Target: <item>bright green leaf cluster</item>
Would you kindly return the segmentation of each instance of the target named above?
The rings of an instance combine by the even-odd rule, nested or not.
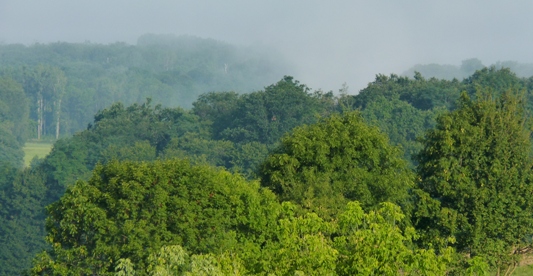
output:
[[[80,181],[68,189],[66,194],[58,201],[47,208],[50,214],[47,223],[48,235],[47,239],[53,248],[49,253],[54,262],[45,264],[40,260],[34,270],[37,273],[55,273],[57,266],[67,269],[69,273],[80,274],[90,273],[107,274],[116,266],[115,262],[122,258],[129,258],[140,270],[146,267],[147,256],[156,249],[169,244],[180,244],[192,253],[219,253],[227,251],[252,251],[268,237],[270,225],[276,221],[279,206],[273,194],[267,190],[259,188],[258,184],[245,181],[242,177],[223,171],[205,166],[192,166],[186,161],[170,161],[147,163],[124,163],[112,162],[105,166],[98,166],[88,182]],[[258,257],[251,254],[243,260],[254,263]]]
[[[117,275],[145,274],[150,275],[399,275],[445,275],[452,259],[453,249],[447,247],[441,255],[436,255],[433,249],[412,249],[408,246],[416,238],[412,227],[403,228],[399,226],[405,218],[399,207],[391,203],[385,203],[377,210],[365,213],[358,202],[349,202],[345,213],[340,214],[338,222],[326,222],[313,213],[302,216],[295,216],[293,210],[295,206],[290,203],[283,203],[283,211],[277,225],[277,229],[272,239],[267,241],[258,253],[261,257],[261,267],[254,270],[237,255],[231,255],[227,253],[190,255],[180,246],[165,246],[148,257],[148,267],[145,271],[136,269],[129,259],[120,259],[116,267]],[[481,271],[477,266],[472,267]]]
[[[397,148],[390,145],[387,138],[377,128],[368,126],[357,111],[342,115],[333,115],[315,124],[296,128],[291,134],[282,138],[280,147],[266,159],[261,171],[262,185],[271,188],[283,201],[293,201],[306,209],[326,217],[331,216],[341,211],[349,200],[358,200],[365,208],[376,207],[381,202],[388,201],[407,206],[408,190],[413,184],[413,176],[406,163],[401,157],[401,153]]]

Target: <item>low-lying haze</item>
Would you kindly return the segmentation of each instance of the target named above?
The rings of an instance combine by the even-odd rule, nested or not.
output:
[[[507,60],[529,63],[533,62],[533,27],[533,20],[530,15],[533,10],[533,1],[318,1],[314,0],[302,1],[260,1],[231,0],[221,1],[123,0],[105,1],[101,0],[83,1],[54,0],[42,1],[18,0],[0,0],[0,42],[30,44],[62,41],[77,42],[109,43],[120,41],[135,44],[138,37],[146,33],[185,34],[214,39],[241,45],[259,45],[280,51],[294,67],[294,72],[280,72],[280,77],[285,74],[291,75],[312,88],[337,91],[345,81],[351,87],[350,92],[355,93],[373,79],[376,74],[401,73],[415,64],[437,63],[458,65],[462,60],[475,57],[487,64]]]

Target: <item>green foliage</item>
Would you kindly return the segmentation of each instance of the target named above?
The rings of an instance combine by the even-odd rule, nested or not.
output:
[[[412,243],[416,238],[415,230],[411,227],[401,227],[405,218],[399,207],[390,203],[382,203],[379,209],[365,213],[358,202],[349,202],[345,212],[340,214],[337,221],[326,222],[314,213],[298,216],[294,214],[295,205],[284,201],[274,235],[266,241],[258,253],[261,257],[260,266],[255,268],[241,259],[239,255],[226,252],[219,254],[210,253],[190,255],[180,246],[165,246],[148,257],[148,266],[146,270],[136,269],[134,264],[128,259],[120,259],[116,266],[117,275],[147,274],[152,275],[399,275],[443,275],[447,273],[453,254],[453,249],[447,247],[441,255],[436,255],[434,249],[411,249]],[[474,273],[480,271],[481,265],[470,271]]]
[[[57,120],[60,117],[60,134],[72,134],[85,128],[94,114],[116,102],[122,102],[127,105],[143,102],[145,98],[153,98],[154,102],[168,106],[190,107],[199,95],[208,91],[221,91],[232,90],[242,93],[257,90],[275,81],[287,66],[272,50],[253,47],[240,47],[209,39],[205,39],[189,36],[168,36],[146,35],[139,38],[137,45],[118,43],[106,45],[87,43],[68,43],[34,44],[30,46],[14,45],[0,45],[0,54],[3,58],[0,67],[0,75],[10,77],[23,86],[31,111],[31,118],[35,126],[32,133],[36,139],[38,121],[43,122],[42,135],[55,135]],[[39,112],[40,99],[42,99],[43,107]]]
[[[45,234],[44,223],[45,216],[43,202],[45,196],[46,188],[42,177],[38,171],[27,169],[23,171],[12,167],[7,163],[1,163],[0,168],[0,249],[0,259],[3,263],[0,267],[0,275],[16,275],[21,274],[22,270],[28,268],[31,264],[31,260],[35,254],[44,248],[45,244],[42,238]]]
[[[347,210],[338,217],[339,231],[338,235],[335,239],[335,246],[339,251],[339,257],[337,271],[339,275],[397,275],[401,272],[407,275],[444,275],[452,259],[453,251],[450,247],[442,250],[441,255],[436,255],[433,249],[411,249],[411,244],[417,237],[414,228],[410,227],[403,229],[399,227],[406,216],[401,212],[400,207],[390,203],[382,203],[378,210],[365,213],[358,202],[349,202]]]
[[[168,145],[159,157],[162,159],[183,158],[189,159],[193,164],[208,164],[212,166],[217,166],[224,167],[230,171],[239,173],[252,180],[256,175],[256,170],[268,154],[268,149],[266,145],[258,142],[253,142],[242,144],[236,144],[226,140],[213,140],[203,138],[196,134],[188,133],[181,137],[177,138],[172,138]]]
[[[330,237],[334,230],[334,224],[326,222],[315,214],[311,213],[304,216],[296,216],[293,210],[296,206],[287,202],[283,202],[283,209],[282,218],[278,220],[278,225],[276,233],[273,240],[269,241],[263,249],[262,257],[264,265],[262,270],[267,273],[271,273],[275,275],[296,275],[301,272],[304,275],[330,275],[334,273],[336,265],[338,252],[334,247]]]
[[[213,276],[236,275],[244,275],[246,271],[241,260],[237,257],[226,254],[219,255],[207,254],[195,254],[191,256],[180,246],[172,245],[174,246],[164,246],[158,251],[148,257],[149,266],[146,271],[147,275],[169,276],[172,275],[184,275],[188,276],[199,275]],[[128,259],[120,259],[115,269],[117,276],[123,276],[139,274],[143,275],[145,271],[135,271],[132,262]]]
[[[234,144],[230,141],[206,139],[195,133],[188,133],[181,137],[172,139],[165,149],[162,155],[163,159],[180,158],[187,158],[196,164],[208,164],[214,166],[219,166],[229,168],[231,167],[230,161],[232,158],[232,153],[234,150]]]
[[[353,112],[342,115],[334,115],[313,125],[298,127],[289,135],[282,138],[280,147],[266,159],[261,170],[262,185],[271,189],[284,201],[293,201],[301,206],[322,216],[330,217],[343,208],[348,200],[357,200],[366,208],[376,207],[380,202],[389,201],[406,206],[408,189],[413,185],[412,175],[398,149],[390,145],[386,137],[377,128],[368,126],[363,120],[358,112]]]
[[[132,264],[130,259],[120,259],[117,263],[117,264],[115,268],[116,273],[114,274],[117,276],[134,276],[136,273],[134,269],[134,265]]]
[[[328,115],[333,106],[333,102],[327,100],[333,97],[331,93],[324,94],[319,91],[311,94],[309,88],[289,76],[285,76],[281,81],[267,87],[262,91],[242,95],[234,105],[230,104],[230,100],[234,98],[233,94],[223,94],[218,97],[212,94],[205,98],[195,107],[194,112],[209,119],[215,114],[219,118],[212,120],[215,126],[214,131],[214,138],[219,139],[226,139],[238,143],[258,142],[269,145],[276,143],[282,135],[299,125],[316,122],[318,115]],[[218,113],[221,108],[222,112]]]
[[[27,138],[28,119],[29,119],[28,101],[25,96],[21,85],[10,78],[0,76],[0,162],[8,162],[17,167],[22,167],[24,154],[21,148]]]
[[[231,93],[211,93],[200,99],[192,113],[179,108],[164,108],[160,105],[152,106],[150,98],[144,104],[136,104],[126,107],[122,103],[117,103],[97,113],[92,124],[84,131],[77,134],[72,138],[58,141],[48,157],[42,163],[41,168],[47,172],[47,181],[52,189],[51,201],[56,200],[64,191],[66,187],[77,179],[86,179],[90,172],[98,162],[105,163],[111,160],[126,160],[149,161],[157,159],[180,158],[187,158],[196,163],[201,163],[224,167],[232,171],[241,173],[250,178],[255,177],[257,168],[273,145],[264,141],[275,141],[283,132],[297,125],[316,119],[316,114],[332,103],[323,103],[328,96],[307,93],[305,86],[299,84],[289,76],[275,86],[268,88],[268,92],[255,92],[253,97],[263,97],[260,95],[272,94],[268,101],[275,101],[277,96],[287,94],[283,99],[284,102],[302,102],[298,111],[291,115],[285,112],[286,118],[278,120],[275,133],[264,139],[260,138],[265,133],[253,125],[247,126],[249,131],[238,126],[236,131],[248,131],[255,138],[238,142],[224,139],[216,132],[225,129],[231,132],[231,127],[238,123],[239,117],[238,112],[244,112],[252,117],[258,115],[257,110],[261,110],[262,106],[252,106],[246,111],[236,109],[232,101],[237,94]],[[274,107],[283,110],[292,109],[285,103],[283,107]],[[239,103],[245,101],[245,95],[237,99]],[[216,114],[225,119],[218,121]],[[306,108],[306,106],[319,108],[315,110]]]
[[[211,127],[214,137],[218,139],[222,131],[230,125],[235,118],[232,116],[239,104],[238,102],[240,97],[236,92],[210,92],[199,96],[197,100],[193,104],[192,112],[198,116],[203,120],[211,122],[212,126]]]
[[[73,184],[78,179],[86,180],[97,163],[104,163],[114,160],[153,161],[160,156],[173,138],[191,132],[206,136],[207,131],[202,123],[197,121],[197,117],[179,108],[171,109],[158,106],[152,107],[150,100],[143,104],[136,104],[126,107],[119,103],[101,111],[95,115],[94,124],[89,125],[88,129],[75,135],[71,138],[58,140],[47,158],[40,164],[39,168],[46,173],[49,192],[50,203],[58,199],[64,192],[67,186]]]
[[[377,75],[375,80],[354,96],[343,95],[339,100],[339,108],[343,111],[354,109],[360,109],[363,116],[369,124],[376,126],[389,136],[391,143],[402,147],[406,161],[412,161],[413,157],[422,147],[417,138],[422,136],[425,131],[434,126],[436,116],[446,110],[450,110],[455,108],[454,104],[459,95],[459,91],[465,89],[465,85],[456,80],[450,81],[432,78],[428,79],[423,78],[421,74],[416,73],[413,79],[392,74],[391,76]],[[414,167],[416,162],[410,163]]]
[[[181,246],[163,246],[159,251],[152,254],[148,258],[149,264],[147,268],[148,273],[152,275],[178,275],[180,271],[180,266],[183,266],[187,260],[189,256]]]
[[[236,144],[234,152],[231,155],[232,158],[230,162],[231,164],[231,170],[242,174],[248,178],[253,178],[257,176],[257,171],[261,164],[265,159],[269,153],[268,146],[264,144],[257,142],[249,142],[251,143],[240,144]]]
[[[102,162],[106,163],[112,160],[117,160],[140,161],[151,161],[156,159],[156,148],[150,145],[149,141],[144,140],[146,141],[134,142],[133,146],[118,146],[115,144],[111,144],[102,152],[102,156],[101,158]]]
[[[424,132],[435,125],[434,117],[441,110],[423,110],[417,109],[408,103],[399,99],[396,95],[391,99],[387,99],[382,96],[377,96],[360,114],[366,119],[369,124],[379,127],[382,132],[386,133],[393,144],[401,146],[404,152],[404,159],[409,160],[423,148],[417,138],[423,136]]]
[[[495,96],[512,87],[533,87],[533,81],[518,78],[508,70],[484,69],[462,82],[426,79],[419,73],[413,78],[380,75],[357,95],[335,97],[330,93],[314,92],[289,76],[261,90],[243,96],[233,92],[214,92],[202,95],[194,104],[192,111],[153,105],[150,100],[141,103],[147,95],[167,105],[177,98],[185,102],[202,87],[223,87],[234,90],[231,79],[236,67],[230,64],[225,72],[215,68],[225,62],[217,55],[202,55],[222,45],[212,41],[202,47],[202,40],[149,37],[137,46],[117,45],[77,45],[62,43],[19,48],[12,47],[14,57],[32,47],[50,55],[26,57],[33,62],[24,67],[0,68],[0,84],[12,91],[4,95],[26,95],[30,109],[31,127],[37,128],[37,101],[40,92],[45,100],[43,110],[44,134],[54,132],[56,119],[60,118],[62,134],[84,128],[94,110],[100,110],[86,129],[72,137],[58,140],[49,156],[33,163],[26,187],[37,186],[34,201],[17,195],[16,178],[6,171],[2,192],[10,213],[29,212],[28,218],[6,223],[0,238],[11,243],[7,248],[25,248],[15,257],[24,260],[42,248],[42,218],[43,206],[56,201],[71,187],[64,199],[56,204],[54,225],[56,247],[38,256],[33,270],[67,274],[76,266],[75,273],[101,271],[111,274],[121,258],[125,268],[127,257],[138,272],[145,273],[149,257],[165,245],[178,244],[191,254],[180,273],[204,273],[202,268],[223,269],[225,260],[240,260],[249,273],[284,271],[290,274],[337,274],[340,259],[349,246],[338,248],[333,237],[350,237],[332,224],[349,201],[358,200],[364,210],[376,211],[382,201],[390,201],[401,206],[409,217],[413,206],[407,195],[412,186],[412,175],[400,151],[390,145],[384,134],[389,135],[391,144],[402,146],[406,159],[425,147],[415,139],[433,125],[437,115],[456,108],[455,100],[463,89],[471,94],[490,85]],[[441,206],[441,197],[419,189],[413,191],[417,213],[416,222],[424,239],[420,240],[405,227],[410,221],[402,220],[398,229],[378,224],[394,235],[396,249],[402,244],[417,254],[434,254],[428,242],[434,243],[436,252],[444,256],[453,231],[458,237],[458,247],[464,255],[464,236],[457,235],[470,231],[468,220],[488,224],[489,219],[500,219],[490,213],[475,217],[459,216],[457,210]],[[173,220],[172,229],[158,231],[163,222],[170,226],[167,204],[158,211],[153,206],[174,189],[169,186],[162,191],[144,186],[136,178],[172,177],[173,168],[143,163],[124,165],[116,161],[149,161],[177,158],[189,159],[177,162],[179,168],[201,163],[196,169],[184,170],[180,180],[196,175],[197,183],[188,180],[179,185],[203,191],[201,187],[231,187],[224,194],[232,203],[222,200],[206,210],[198,206],[195,195],[183,194],[179,206],[192,215]],[[190,171],[217,165],[253,180],[261,163],[262,184],[280,195],[282,201],[293,201],[281,214],[273,196],[246,198],[257,187],[236,176],[202,178]],[[19,118],[0,100],[0,133],[5,159],[16,160],[21,139],[14,132]],[[453,274],[460,270],[483,271],[481,257],[495,256],[510,248],[504,243],[485,243],[484,235],[500,236],[490,231],[478,235],[477,244],[489,252],[465,260],[454,264]],[[496,146],[476,157],[503,159],[498,166],[485,166],[483,162],[464,170],[479,173],[487,168],[510,174],[506,161],[514,158]],[[503,199],[491,200],[492,205],[501,205],[507,216],[524,214]],[[395,257],[387,272],[399,267],[405,272],[412,266],[402,257]],[[469,111],[451,118],[449,124],[472,120]],[[118,183],[136,183],[130,193],[118,192]],[[115,219],[127,209],[136,211],[136,219]],[[472,150],[487,144],[490,139],[471,140]],[[370,268],[375,260],[369,257],[354,263],[367,262]],[[462,170],[457,169],[451,178],[460,179]],[[88,182],[97,163],[103,164]],[[230,47],[220,51],[226,56],[233,51]],[[458,204],[470,200],[456,195]],[[320,119],[338,111],[344,114]],[[127,194],[127,198],[102,197]],[[15,266],[1,264],[10,272]],[[470,141],[457,132],[456,138]],[[114,178],[123,179],[109,186]],[[447,158],[456,158],[453,151]]]
[[[90,173],[89,165],[94,165],[89,163],[89,159],[88,150],[89,146],[84,140],[75,138],[73,139],[59,139],[54,145],[49,155],[40,163],[36,169],[43,172],[47,187],[47,193],[45,206],[59,199],[63,194],[68,186],[75,182],[78,179],[87,179]]]
[[[32,131],[33,137],[39,140],[45,136],[50,136],[58,139],[61,125],[62,107],[62,102],[66,92],[67,78],[63,70],[54,66],[40,64],[30,69],[23,67],[22,71],[14,75],[19,75],[20,81],[24,87],[24,91],[30,103],[31,117],[35,124],[35,129]]]
[[[459,251],[474,256],[482,256],[493,267],[504,267],[514,263],[519,249],[528,244],[532,234],[533,190],[531,169],[532,163],[529,125],[521,98],[508,91],[496,100],[485,94],[480,94],[477,101],[472,101],[463,93],[457,110],[439,117],[436,128],[428,132],[423,140],[424,148],[418,156],[419,165],[417,170],[419,179],[418,186],[423,192],[417,192],[416,225],[422,230],[428,240],[437,241],[443,237],[454,236],[457,240],[456,246]]]
[[[25,142],[28,136],[29,110],[29,104],[23,89],[21,85],[11,78],[7,77],[0,77],[0,125],[4,126],[16,139],[21,146]]]
[[[136,142],[146,141],[155,148],[158,152],[163,150],[172,137],[191,131],[201,132],[202,124],[195,125],[196,121],[189,116],[187,112],[179,108],[173,109],[163,108],[159,105],[152,107],[150,98],[144,104],[134,104],[125,108],[122,104],[118,103],[96,114],[94,124],[89,127],[87,132],[84,133],[89,141],[97,145],[98,143],[100,148],[105,148],[110,145],[119,146],[132,145]],[[105,141],[101,138],[106,137]]]
[[[257,183],[250,183],[238,176],[204,166],[192,166],[186,161],[166,161],[150,163],[124,163],[112,162],[105,166],[98,166],[89,182],[79,181],[69,189],[61,199],[48,207],[49,215],[47,226],[49,233],[47,239],[53,248],[49,253],[49,257],[37,261],[33,269],[34,273],[60,273],[63,268],[74,274],[96,273],[105,275],[111,273],[119,259],[128,258],[136,264],[136,269],[145,270],[147,257],[156,250],[167,244],[179,244],[192,253],[222,253],[229,249],[238,252],[252,251],[268,237],[271,223],[275,222],[279,207],[274,195],[267,190],[260,189]],[[249,255],[242,259],[248,263],[257,262],[258,256]]]
[[[476,96],[477,91],[480,89],[487,90],[489,89],[494,92],[498,95],[510,89],[518,90],[523,88],[523,81],[519,78],[509,68],[505,68],[497,69],[494,66],[489,68],[484,68],[476,72],[471,76],[464,80],[464,83],[467,84],[469,95]]]
[[[5,127],[0,122],[0,162],[7,162],[16,167],[22,167],[23,161],[24,153],[21,146],[16,139],[16,137]]]
[[[453,81],[439,80],[434,78],[428,79],[423,78],[421,74],[415,74],[414,79],[410,79],[392,74],[389,76],[381,75],[377,75],[375,81],[371,83],[358,94],[354,98],[354,108],[360,108],[364,109],[371,102],[380,99],[380,96],[392,100],[396,98],[407,102],[417,109],[426,110],[445,107],[451,109],[460,92],[463,88],[461,83],[455,80]]]

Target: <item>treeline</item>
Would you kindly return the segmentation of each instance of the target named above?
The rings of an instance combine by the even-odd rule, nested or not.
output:
[[[417,71],[423,76],[429,78],[435,77],[434,78],[450,80],[457,79],[461,80],[470,76],[475,73],[475,71],[483,69],[485,67],[494,67],[498,69],[504,68],[508,68],[520,77],[529,77],[533,75],[533,64],[529,63],[521,63],[514,61],[500,61],[488,66],[483,64],[481,60],[474,58],[471,59],[463,60],[460,66],[452,65],[434,64],[436,63],[428,64],[418,64],[405,71],[402,75],[407,76],[413,76]]]
[[[400,77],[380,75],[356,96],[314,91],[290,77],[252,93],[214,92],[201,95],[189,109],[164,107],[149,100],[129,105],[116,103],[98,112],[87,128],[71,137],[58,140],[49,156],[22,170],[4,162],[2,169],[0,208],[1,274],[12,275],[30,267],[33,274],[105,274],[137,272],[143,274],[166,268],[168,273],[199,273],[205,269],[223,274],[230,270],[245,274],[277,273],[282,274],[394,274],[403,271],[415,274],[476,272],[499,268],[513,268],[531,236],[530,145],[528,130],[532,79],[519,78],[508,69],[484,68],[463,81]],[[17,91],[24,93],[23,86],[14,84]]]
[[[287,71],[287,67],[276,54],[260,47],[240,47],[209,39],[204,39],[188,36],[145,35],[139,38],[136,45],[118,43],[107,45],[88,43],[69,43],[35,44],[30,46],[18,45],[0,45],[0,72],[2,111],[2,123],[15,125],[17,129],[2,128],[1,139],[5,140],[6,153],[2,160],[8,160],[17,165],[21,165],[20,152],[12,140],[23,141],[30,139],[44,139],[51,140],[72,135],[76,132],[85,129],[94,114],[116,102],[121,102],[126,105],[143,102],[149,97],[157,104],[189,108],[199,95],[211,91],[235,91],[241,93],[258,90],[276,81]],[[11,129],[9,134],[3,133]]]
[[[2,227],[1,234],[4,251],[2,255],[4,274],[12,274],[22,267],[28,267],[33,255],[44,248],[44,207],[60,199],[67,187],[81,179],[88,179],[98,163],[104,164],[114,160],[149,161],[161,159],[188,158],[193,164],[206,164],[223,167],[251,178],[255,177],[256,169],[283,134],[299,124],[316,122],[321,114],[326,115],[331,112],[334,105],[332,93],[310,92],[308,88],[289,77],[260,91],[240,95],[234,92],[209,93],[200,97],[191,111],[180,108],[166,108],[160,105],[155,105],[149,100],[141,104],[134,104],[127,107],[119,102],[97,113],[87,129],[71,137],[58,140],[49,155],[44,160],[34,160],[29,168],[23,170],[14,168],[9,163],[3,163],[6,173],[2,183]]]

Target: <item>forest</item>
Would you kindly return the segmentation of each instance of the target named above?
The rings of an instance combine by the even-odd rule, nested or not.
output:
[[[346,86],[336,91],[313,90],[293,77],[276,75],[290,66],[279,57],[257,48],[238,47],[218,41],[187,36],[144,35],[136,45],[120,44],[62,43],[0,46],[0,275],[490,275],[511,275],[530,257],[533,239],[533,148],[531,140],[533,101],[533,77],[522,75],[529,69],[525,64],[517,75],[517,63],[503,63],[486,67],[474,59],[464,61],[460,68],[433,65],[427,73],[415,65],[411,76],[380,74],[356,95],[350,95]],[[23,146],[28,141],[54,142],[49,154],[25,164]]]

